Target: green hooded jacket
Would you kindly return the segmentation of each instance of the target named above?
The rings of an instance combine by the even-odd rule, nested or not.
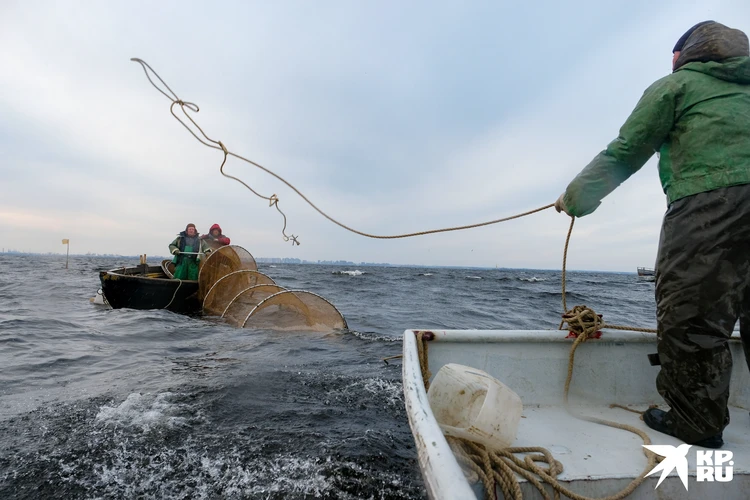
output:
[[[614,140],[581,171],[567,187],[563,201],[570,214],[579,217],[592,213],[600,204],[602,199],[643,166],[655,152],[659,152],[659,176],[669,204],[680,198],[724,187],[750,183],[750,58],[748,54],[748,39],[745,34],[717,23],[712,23],[700,27],[688,38],[671,74],[657,81],[648,88]]]

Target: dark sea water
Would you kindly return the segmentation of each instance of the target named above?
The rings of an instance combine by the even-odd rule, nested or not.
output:
[[[287,288],[310,290],[332,301],[346,317],[350,331],[331,334],[292,333],[238,329],[215,321],[178,315],[165,311],[113,310],[89,303],[99,287],[98,271],[137,263],[129,259],[74,257],[64,270],[64,258],[0,254],[0,499],[75,498],[169,498],[192,499],[243,498],[420,499],[426,497],[403,404],[400,360],[385,364],[382,358],[399,354],[404,328],[490,329],[526,329],[557,328],[561,314],[560,272],[524,270],[261,265],[259,269]],[[639,281],[634,274],[575,272],[568,275],[568,307],[583,303],[602,313],[609,323],[655,327],[653,284]]]

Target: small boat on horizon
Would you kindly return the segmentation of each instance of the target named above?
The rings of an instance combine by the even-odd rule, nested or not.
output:
[[[643,281],[655,281],[655,270],[651,268],[642,267],[638,267],[637,272],[638,278]]]
[[[637,267],[637,272],[638,276],[644,277],[651,276],[655,276],[655,270],[651,268],[641,267]]]

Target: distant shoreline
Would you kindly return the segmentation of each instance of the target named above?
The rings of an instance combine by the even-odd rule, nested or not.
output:
[[[562,271],[559,269],[527,268],[495,267],[474,266],[442,265],[400,264],[341,261],[310,261],[294,258],[257,257],[255,261],[261,264],[308,265],[334,266],[391,267],[425,269],[467,269],[511,271],[558,272]],[[66,254],[54,253],[41,253],[10,251],[0,252],[0,256],[19,256],[52,257],[64,258]],[[71,258],[88,257],[110,259],[139,259],[139,255],[91,254],[70,254]],[[611,274],[637,274],[636,272],[622,271],[610,271],[575,269],[568,269],[568,272],[602,273]],[[148,260],[158,260],[171,259],[171,256],[148,256]]]

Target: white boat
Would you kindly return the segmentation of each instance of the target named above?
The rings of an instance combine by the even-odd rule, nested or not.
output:
[[[566,411],[562,398],[572,342],[565,331],[522,331],[430,330],[433,340],[428,342],[428,366],[433,378],[442,366],[452,362],[485,371],[517,393],[524,404],[514,447],[534,446],[547,448],[565,469],[557,478],[567,488],[587,497],[604,497],[618,492],[643,473],[647,465],[640,437],[629,432],[581,420]],[[569,395],[571,407],[578,413],[630,425],[646,432],[654,445],[680,446],[681,441],[648,428],[637,414],[609,406],[616,403],[642,412],[654,404],[667,409],[655,388],[655,379],[660,367],[651,365],[647,356],[656,352],[656,340],[653,334],[606,330],[600,340],[591,339],[580,345],[576,353],[573,377]],[[730,340],[734,362],[730,403],[731,424],[724,431],[724,449],[732,452],[733,477],[730,482],[699,482],[696,477],[697,451],[704,449],[693,446],[688,452],[688,491],[674,470],[656,489],[661,472],[650,475],[628,498],[637,499],[745,499],[750,497],[750,377],[739,337]],[[419,463],[428,495],[431,499],[447,500],[484,498],[483,487],[469,483],[448,444],[430,406],[422,375],[416,330],[405,330],[403,342],[403,384],[407,414],[417,448]],[[530,482],[519,478],[523,498],[543,498]],[[504,498],[498,488],[498,498]]]

